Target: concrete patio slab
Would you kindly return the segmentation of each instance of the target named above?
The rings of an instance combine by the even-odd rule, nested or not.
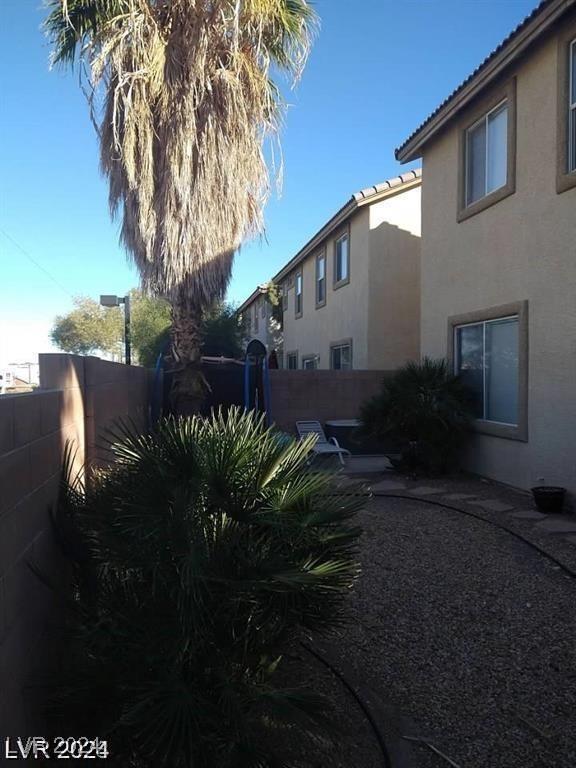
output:
[[[409,493],[418,496],[422,496],[438,494],[445,494],[447,490],[445,487],[417,486],[419,487],[410,489]]]
[[[379,492],[385,491],[407,490],[407,487],[405,483],[399,481],[389,480],[383,480],[385,481],[378,482],[371,485],[371,490]]]
[[[572,533],[576,534],[576,519],[561,518],[555,517],[548,517],[546,520],[536,523],[535,527],[542,530],[552,533]]]
[[[546,515],[540,513],[534,510],[522,510],[511,514],[510,517],[518,519],[533,520],[542,520],[546,519]]]
[[[478,497],[472,494],[462,493],[449,493],[451,494],[446,494],[443,498],[447,500],[455,501],[466,500],[477,498]]]
[[[377,473],[387,471],[392,469],[389,459],[385,456],[370,455],[372,456],[353,456],[346,458],[345,472],[351,474]]]
[[[472,505],[479,506],[490,511],[497,512],[505,512],[513,510],[515,506],[493,499],[479,499],[475,500],[470,500],[466,502]]]

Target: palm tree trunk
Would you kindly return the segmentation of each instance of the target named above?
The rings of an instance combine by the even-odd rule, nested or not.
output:
[[[201,370],[202,318],[202,309],[197,305],[193,305],[187,301],[174,301],[172,305],[172,318],[171,341],[172,384],[170,390],[170,404],[172,412],[177,415],[191,415],[199,412],[208,388],[208,384]]]

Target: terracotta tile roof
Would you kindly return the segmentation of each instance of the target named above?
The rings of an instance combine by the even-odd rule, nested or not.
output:
[[[422,176],[422,168],[418,168],[399,175],[371,187],[362,190],[353,194],[352,198],[358,202],[364,200],[388,190],[390,190],[419,178]]]
[[[542,0],[516,27],[482,62],[469,76],[454,89],[451,93],[412,133],[395,152],[396,159],[401,159],[406,162],[420,156],[415,154],[408,157],[402,157],[408,144],[414,140],[428,125],[448,107],[463,90],[481,76],[492,63],[511,46],[526,29],[534,22],[538,21],[540,16],[544,17],[546,10],[555,5],[560,13],[566,11],[575,5],[575,0]]]

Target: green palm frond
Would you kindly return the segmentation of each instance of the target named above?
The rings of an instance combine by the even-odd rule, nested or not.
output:
[[[385,380],[380,393],[366,403],[360,411],[364,431],[379,438],[394,437],[405,446],[411,443],[417,444],[421,459],[430,468],[445,469],[453,458],[467,433],[473,417],[473,396],[461,379],[450,371],[446,361],[424,358],[421,363],[410,362],[397,371],[390,380]]]
[[[95,580],[90,591],[78,587],[69,664],[69,684],[60,701],[71,703],[75,728],[92,730],[100,722],[123,757],[139,765],[201,766],[280,765],[275,749],[263,745],[262,735],[282,728],[284,720],[312,733],[320,721],[320,703],[308,693],[273,688],[273,677],[284,649],[304,632],[328,632],[344,620],[344,598],[358,578],[357,545],[359,532],[352,519],[367,498],[361,488],[340,488],[331,475],[307,468],[313,442],[283,441],[257,416],[236,409],[204,419],[166,419],[153,434],[142,436],[128,423],[118,425],[109,435],[111,455],[117,460],[82,491],[63,496],[68,518],[73,521]],[[108,695],[109,705],[101,716],[91,703],[82,722],[81,701],[94,682],[99,703]]]

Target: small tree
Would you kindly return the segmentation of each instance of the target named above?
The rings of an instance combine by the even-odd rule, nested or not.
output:
[[[106,734],[116,764],[136,768],[167,766],[174,768],[268,768],[295,764],[283,753],[282,730],[299,724],[299,739],[315,729],[325,705],[314,692],[279,687],[273,676],[289,643],[309,632],[325,632],[344,621],[344,599],[359,572],[355,552],[359,531],[350,522],[364,500],[355,488],[338,489],[329,475],[306,468],[313,441],[283,441],[256,416],[233,409],[207,419],[165,420],[154,434],[142,437],[123,430],[112,450],[117,463],[96,477],[85,491],[71,480],[64,485],[57,518],[63,531],[76,531],[75,552],[82,553],[76,564],[72,641],[65,656],[67,674],[59,709],[64,724],[73,732]]]
[[[102,353],[120,357],[123,351],[124,321],[122,308],[105,308],[89,297],[80,297],[75,300],[75,309],[67,315],[56,317],[51,336],[54,344],[64,351],[75,354],[91,354]],[[163,332],[165,336],[169,333],[170,323],[170,307],[167,302],[159,298],[148,296],[137,290],[131,290],[130,294],[131,304],[131,337],[135,360],[142,365],[149,366],[154,365],[158,352],[158,338]]]
[[[97,352],[120,356],[122,349],[123,323],[122,311],[118,308],[111,309],[100,306],[98,302],[88,297],[77,297],[74,301],[75,309],[66,315],[56,317],[51,333],[51,338],[54,344],[64,351],[75,354],[93,354]]]
[[[419,468],[436,472],[444,472],[456,461],[458,450],[466,439],[473,416],[473,396],[458,376],[451,374],[445,360],[424,359],[421,363],[410,362],[396,372],[391,379],[383,382],[381,392],[363,405],[361,409],[362,432],[379,439],[393,438],[399,442],[402,456],[401,465],[408,468]]]

